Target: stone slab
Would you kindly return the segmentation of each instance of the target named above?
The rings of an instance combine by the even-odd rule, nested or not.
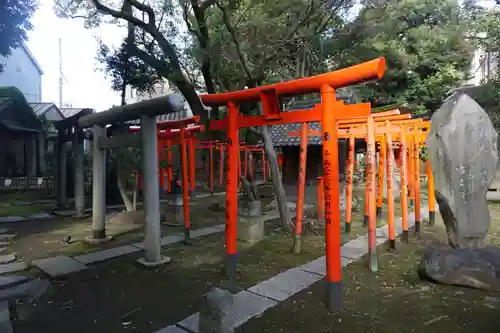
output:
[[[215,226],[197,229],[191,231],[191,236],[192,238],[196,238],[212,234],[221,232],[225,230],[225,226],[224,224],[220,224]]]
[[[365,236],[361,236],[355,239],[350,241],[342,246],[341,247],[341,256],[350,259],[357,260],[367,253],[368,249],[368,239],[366,235]]]
[[[26,282],[30,280],[29,278],[24,276],[13,275],[11,276],[1,276],[0,279],[0,288],[5,289],[3,288],[8,288],[14,285],[16,285],[20,283]]]
[[[184,319],[176,324],[178,326],[186,329],[190,331],[190,332],[194,332],[196,333],[198,332],[199,314],[200,313],[196,313]]]
[[[311,273],[295,268],[294,268],[277,275],[248,289],[252,293],[279,301],[283,301],[304,289],[323,278],[319,275]]]
[[[83,270],[89,268],[84,264],[72,258],[65,256],[56,256],[56,257],[34,260],[33,261],[33,265],[46,273],[52,277],[56,277]]]
[[[134,246],[128,245],[124,245],[126,246],[122,246],[86,254],[73,257],[76,260],[84,264],[89,264],[108,260],[117,257],[137,252],[142,250]]]
[[[172,325],[159,330],[153,333],[189,333],[189,332],[177,326],[173,325]]]
[[[6,241],[0,241],[0,246],[2,247],[11,245],[10,244],[10,242]]]
[[[0,264],[6,264],[14,262],[16,260],[16,256],[13,254],[8,254],[4,255],[0,255]]]
[[[26,221],[27,219],[23,217],[17,216],[3,216],[5,217],[0,217],[0,223],[11,223],[15,222]]]
[[[246,291],[243,291],[234,296],[234,303],[231,311],[228,315],[231,317],[230,326],[234,328],[239,327],[250,319],[261,314],[268,309],[278,304],[278,302]],[[196,313],[177,323],[177,325],[190,331],[197,333],[198,331],[199,313]]]
[[[322,276],[326,276],[326,258],[327,257],[323,256],[322,257],[300,266],[297,268],[299,269],[306,272],[317,274]],[[354,262],[354,260],[349,258],[341,257],[341,266],[344,267],[353,262]]]
[[[0,234],[2,234],[6,233],[10,231],[10,229],[6,228],[0,228]]]
[[[29,219],[36,220],[40,220],[52,218],[54,217],[53,215],[48,213],[43,213],[43,212],[41,213],[37,213],[29,216]]]
[[[181,242],[184,240],[184,235],[182,234],[176,234],[172,235],[164,237],[161,238],[161,246],[164,246]]]
[[[28,265],[24,262],[15,262],[13,263],[0,265],[0,274],[3,274],[16,272],[26,270],[28,269]]]
[[[53,211],[53,214],[59,216],[68,217],[72,217],[70,216],[76,215],[76,211],[74,210],[61,210],[57,211]]]
[[[5,234],[0,234],[0,241],[8,241],[13,239],[18,235],[14,234],[9,234],[3,233]]]
[[[10,204],[13,206],[25,206],[34,204],[36,202],[30,201],[27,201],[23,202],[14,202]]]
[[[2,254],[8,252],[8,247],[4,246],[2,247],[0,247],[0,254]]]

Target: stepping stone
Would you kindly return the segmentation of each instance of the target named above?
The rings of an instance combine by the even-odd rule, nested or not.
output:
[[[248,289],[252,293],[256,294],[279,301],[283,301],[302,290],[310,286],[314,283],[322,279],[323,277],[317,274],[310,273],[296,268],[294,268],[277,275]]]
[[[0,255],[0,264],[8,264],[16,260],[16,256],[13,254],[8,254],[6,255]]]
[[[159,330],[153,333],[189,333],[189,332],[177,326],[173,325],[172,325]]]
[[[13,239],[18,235],[14,234],[0,234],[0,241],[8,241]]]
[[[95,252],[82,255],[74,257],[72,258],[84,264],[87,264],[99,262],[107,260],[124,255],[141,251],[142,250],[134,246],[128,245],[117,247]]]
[[[26,218],[18,216],[7,216],[3,217],[0,217],[0,223],[10,223],[15,222],[26,221]]]
[[[10,229],[4,228],[0,228],[0,234],[2,234],[6,233],[10,231]]]
[[[0,241],[0,247],[4,247],[10,245],[10,242],[6,241]]]
[[[15,272],[22,271],[28,269],[28,265],[24,262],[15,262],[8,264],[0,265],[0,274],[10,273]]]
[[[31,280],[27,282],[18,285],[11,288],[0,290],[0,301],[8,300],[9,301],[25,300],[31,302],[35,300],[41,296],[45,292],[49,286],[48,280],[44,279],[37,279],[35,280]]]
[[[0,276],[0,288],[3,289],[10,287],[14,285],[20,284],[21,282],[25,282],[29,280],[29,278],[24,276],[13,275],[11,276]]]
[[[25,206],[29,205],[34,204],[34,202],[28,201],[26,202],[15,202],[11,204],[14,206]]]
[[[9,303],[8,301],[2,301],[4,302],[0,302],[0,332],[7,333],[14,333],[11,321],[11,316],[10,312]]]
[[[0,253],[4,253],[8,251],[8,247],[0,247]]]
[[[76,214],[76,211],[72,210],[60,210],[58,211],[53,211],[53,214],[59,216],[68,217],[72,216]]]
[[[41,213],[37,213],[29,216],[29,219],[36,220],[40,220],[44,219],[53,218],[54,216],[48,213],[43,212]]]
[[[88,267],[74,259],[66,256],[56,256],[56,257],[34,260],[33,261],[33,265],[46,273],[52,277],[56,277],[67,274],[87,269]]]
[[[182,242],[184,239],[184,235],[182,234],[174,234],[176,235],[172,235],[164,237],[161,238],[161,246],[165,246],[168,245]]]
[[[47,200],[41,199],[43,200],[36,200],[35,203],[45,204],[48,203],[54,203],[57,201],[53,200]]]
[[[196,238],[212,234],[221,232],[225,230],[225,225],[221,224],[222,225],[219,225],[211,227],[202,228],[194,230],[191,231],[191,236],[192,238]]]

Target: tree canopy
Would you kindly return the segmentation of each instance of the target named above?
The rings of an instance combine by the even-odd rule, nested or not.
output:
[[[36,0],[4,0],[0,2],[0,56],[7,57],[11,54],[12,51],[21,45],[21,43],[27,40],[27,31],[32,30],[31,18],[36,9]],[[3,70],[3,65],[0,61],[0,74]]]
[[[434,111],[439,107],[447,91],[462,84],[466,78],[470,67],[474,45],[466,38],[469,27],[468,18],[457,0],[424,0],[389,0],[385,1],[365,0],[358,16],[352,23],[346,25],[340,33],[339,38],[332,41],[337,49],[337,59],[340,66],[346,66],[380,56],[386,56],[387,70],[383,79],[374,84],[357,88],[357,94],[360,99],[369,101],[376,106],[405,102],[415,111]]]

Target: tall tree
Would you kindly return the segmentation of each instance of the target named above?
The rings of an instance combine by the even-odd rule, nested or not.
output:
[[[32,30],[31,18],[37,8],[35,0],[4,0],[0,2],[0,56],[7,57],[11,54],[12,51],[20,46],[22,42],[27,41],[27,31]],[[0,74],[3,70],[3,65],[0,61]]]
[[[356,90],[361,99],[370,101],[376,106],[404,102],[417,111],[433,111],[440,105],[448,90],[461,85],[468,74],[474,46],[467,37],[469,25],[459,0],[389,0],[385,1],[373,0],[365,0],[358,16],[354,22],[346,27],[335,42],[338,49],[336,58],[340,66],[350,65],[378,56],[385,56],[387,61],[387,70],[384,78],[373,85],[363,86]]]

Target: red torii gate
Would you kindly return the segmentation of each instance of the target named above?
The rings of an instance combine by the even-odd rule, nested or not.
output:
[[[203,103],[208,106],[228,106],[228,116],[224,119],[210,122],[209,130],[226,130],[227,136],[228,159],[226,201],[226,273],[231,277],[236,275],[237,237],[237,207],[239,136],[239,128],[254,126],[321,121],[323,144],[323,161],[325,184],[325,221],[327,288],[326,303],[328,307],[340,309],[342,296],[340,241],[340,214],[338,186],[338,170],[337,120],[346,117],[366,117],[371,113],[370,103],[347,105],[340,101],[336,101],[334,89],[378,79],[382,77],[385,71],[385,58],[379,58],[374,60],[330,73],[239,91],[217,94],[200,95]],[[321,102],[312,109],[292,112],[281,112],[279,97],[314,93],[321,93]],[[264,115],[243,117],[239,113],[238,104],[261,101]]]

